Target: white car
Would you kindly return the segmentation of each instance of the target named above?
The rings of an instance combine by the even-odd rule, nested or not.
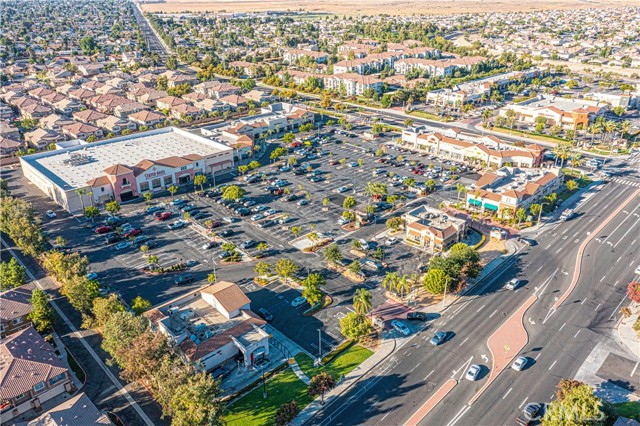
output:
[[[638,265],[634,272],[636,275],[640,275],[640,265]]]
[[[56,213],[55,212],[51,210],[47,210],[46,213],[47,216],[52,219],[57,217]]]
[[[464,377],[468,380],[473,381],[477,380],[478,376],[481,371],[481,367],[479,365],[473,364],[473,366],[472,364]]]
[[[511,368],[517,371],[521,371],[527,366],[528,362],[528,358],[521,356],[515,360],[511,366]]]
[[[394,237],[388,237],[385,243],[386,246],[391,246],[397,243],[398,241],[398,239]]]
[[[258,213],[260,214],[253,215],[251,218],[252,221],[258,221],[264,218],[265,216],[265,215]]]
[[[397,331],[402,334],[402,335],[407,336],[410,334],[410,330],[405,324],[400,321],[396,320],[392,320],[391,322],[391,326]]]
[[[510,290],[514,290],[519,286],[520,282],[520,280],[516,278],[512,278],[505,286],[505,289]]]
[[[268,207],[263,205],[258,205],[251,210],[255,212],[260,212],[268,209]]]
[[[270,208],[263,213],[265,217],[273,215],[277,213],[277,210],[272,208]]]
[[[298,296],[298,297],[294,299],[291,303],[291,306],[296,307],[300,306],[307,302],[307,300],[306,298],[302,296]]]

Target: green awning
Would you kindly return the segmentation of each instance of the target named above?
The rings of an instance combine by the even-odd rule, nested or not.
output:
[[[484,204],[484,208],[489,210],[496,211],[498,210],[498,206],[486,203]]]
[[[470,199],[468,200],[469,204],[473,205],[478,206],[482,205],[482,201],[477,199]]]

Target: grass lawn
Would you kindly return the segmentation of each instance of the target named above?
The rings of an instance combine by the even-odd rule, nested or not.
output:
[[[626,402],[622,403],[613,404],[614,410],[617,415],[636,420],[640,422],[640,403],[636,402]]]
[[[264,400],[262,384],[241,398],[228,407],[228,413],[224,418],[227,426],[257,426],[273,424],[273,419],[278,408],[284,403],[296,399],[298,406],[301,410],[313,400],[307,394],[307,387],[295,374],[289,367],[281,373],[275,375],[272,380],[268,380],[266,384],[267,388],[268,398]]]
[[[415,110],[410,112],[407,114],[412,115],[418,117],[436,121],[444,121],[443,117],[435,115],[435,114],[428,113],[424,111],[419,110]]]
[[[340,379],[342,375],[346,375],[354,369],[373,354],[373,352],[359,345],[353,345],[346,350],[327,365],[319,368],[314,368],[313,361],[308,355],[302,353],[298,354],[295,358],[303,372],[310,378],[324,371],[332,375],[336,380]]]

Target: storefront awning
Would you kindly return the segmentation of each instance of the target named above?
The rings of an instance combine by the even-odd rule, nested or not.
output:
[[[477,199],[470,199],[469,198],[468,203],[472,205],[478,206],[482,205],[482,201]]]
[[[494,211],[498,211],[498,206],[486,203],[485,202],[484,207],[485,209]]]

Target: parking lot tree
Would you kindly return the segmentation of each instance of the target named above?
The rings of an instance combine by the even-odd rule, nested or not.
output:
[[[293,133],[289,132],[282,137],[282,141],[286,144],[288,145],[292,143],[295,139],[295,135]]]
[[[295,418],[298,414],[300,410],[295,399],[281,405],[276,412],[275,417],[275,426],[288,426]]]
[[[287,154],[287,149],[282,147],[278,147],[271,152],[270,156],[270,160],[275,161],[276,161]]]
[[[154,255],[151,255],[147,257],[147,261],[149,265],[157,265],[159,261],[159,259],[158,257]]]
[[[342,165],[346,164],[347,160],[347,159],[343,157],[343,159],[342,157],[339,161],[339,163]]]
[[[411,127],[414,123],[415,122],[411,119],[408,118],[404,120],[403,124],[407,127]]]
[[[172,198],[177,192],[179,188],[175,185],[172,185],[167,188],[171,195]]]
[[[60,235],[56,237],[55,241],[55,245],[58,247],[64,247],[67,243],[67,242],[64,237],[63,237]]]
[[[351,249],[354,250],[362,250],[362,243],[357,239],[353,239],[351,242]]]
[[[230,242],[226,242],[221,245],[221,249],[224,251],[229,252],[234,252],[236,249],[236,245]]]
[[[137,297],[133,299],[131,306],[132,311],[137,315],[141,315],[144,312],[150,309],[152,306],[151,302],[145,299],[140,296],[137,296]]]
[[[319,236],[318,233],[314,232],[309,232],[306,237],[313,243],[314,243],[319,240]]]
[[[633,281],[628,284],[627,289],[627,294],[631,300],[635,303],[640,303],[640,282],[637,282]]]
[[[425,182],[425,186],[426,186],[428,192],[433,192],[436,188],[436,184],[435,180],[431,179],[430,179]]]
[[[398,286],[400,279],[400,277],[397,272],[387,272],[384,278],[381,283],[382,287],[387,290],[391,292],[395,292],[398,291]]]
[[[457,196],[457,201],[459,202],[460,195],[465,192],[467,191],[466,185],[459,183],[456,184]]]
[[[140,251],[144,254],[142,255],[147,255],[147,254],[149,250],[149,246],[145,244],[144,243],[141,247],[140,245]]]
[[[345,130],[350,131],[353,129],[353,125],[350,123],[346,123],[346,125],[344,125]]]
[[[322,204],[324,207],[328,207],[330,203],[330,199],[328,197],[324,197],[322,200]]]
[[[284,258],[277,261],[275,265],[275,273],[283,279],[286,283],[290,277],[296,273],[299,269],[298,265],[294,264],[296,263],[291,260],[286,258]]]
[[[477,251],[465,243],[456,243],[450,248],[449,257],[450,260],[457,263],[460,267],[461,273],[468,278],[474,278],[478,276],[481,270],[480,257]]]
[[[246,165],[242,165],[238,166],[238,173],[241,175],[243,175],[249,171],[249,167]]]
[[[384,258],[384,251],[381,247],[377,247],[374,252],[374,253],[371,254],[371,258],[372,257],[375,259],[382,261]]]
[[[395,208],[399,198],[397,195],[394,194],[392,195],[387,196],[386,201],[389,203]]]
[[[403,185],[409,188],[411,188],[415,186],[416,182],[417,181],[413,178],[407,178],[402,181]]]
[[[405,223],[404,219],[400,217],[393,217],[388,219],[387,218],[386,224],[387,228],[393,230],[391,231],[396,231],[403,227]]]
[[[335,120],[331,119],[329,120],[327,120],[326,125],[328,126],[332,126],[336,124]]]
[[[265,262],[259,262],[255,265],[254,269],[255,273],[260,277],[266,277],[270,275],[271,273],[271,266],[269,263]]]
[[[375,152],[375,156],[378,157],[382,157],[385,153],[385,152],[382,148],[378,148]]]
[[[423,278],[423,282],[425,290],[432,294],[436,295],[443,294],[446,286],[448,286],[450,279],[446,272],[441,269],[430,268]]]
[[[515,214],[515,217],[518,221],[518,227],[522,221],[526,219],[527,215],[526,210],[522,207],[518,209]]]
[[[364,192],[369,196],[378,198],[381,197],[386,196],[388,192],[388,188],[386,184],[381,183],[377,182],[367,182]]]
[[[545,124],[541,123],[536,123],[534,127],[535,132],[537,133],[541,133],[543,132],[545,128]]]
[[[350,264],[349,264],[347,268],[349,271],[350,272],[355,275],[360,275],[362,271],[362,269],[361,264],[359,260],[355,260]]]
[[[323,294],[320,289],[320,286],[325,284],[327,282],[322,275],[316,273],[312,273],[302,282],[304,289],[301,296],[305,297],[311,306],[315,306],[323,300]]]
[[[343,258],[342,254],[340,250],[336,244],[335,243],[330,245],[325,249],[324,253],[324,257],[327,262],[334,265],[341,261]]]
[[[215,283],[217,280],[217,275],[214,273],[209,273],[207,276],[207,282],[210,283]]]
[[[195,176],[193,181],[194,185],[199,186],[201,191],[204,191],[204,186],[207,182],[207,176],[206,176],[203,174],[199,174]]]
[[[29,320],[31,321],[38,332],[41,333],[48,332],[51,328],[55,319],[53,310],[49,303],[49,299],[46,293],[42,290],[38,289],[33,289],[30,301],[32,308],[28,316]]]
[[[370,322],[364,314],[360,314],[356,312],[351,312],[340,319],[340,322],[341,333],[346,337],[350,339],[358,339],[368,334],[373,330]]]
[[[225,199],[233,200],[237,200],[241,198],[246,194],[246,190],[236,185],[231,185],[226,187],[222,194],[222,198]]]
[[[171,400],[172,426],[215,426],[223,424],[222,417],[223,409],[224,405],[220,401],[218,397],[220,393],[219,382],[214,379],[212,375],[205,372],[201,372],[189,376],[185,382],[176,388]]]
[[[121,209],[120,205],[116,200],[106,203],[106,209],[109,214],[113,216],[117,214]]]
[[[352,196],[348,196],[344,199],[343,204],[343,208],[346,210],[350,210],[354,208],[357,204],[357,203],[356,199]]]
[[[297,158],[293,157],[289,157],[287,160],[287,164],[290,166],[296,165],[298,162]]]
[[[357,158],[357,163],[359,167],[362,167],[364,163],[364,160],[360,158],[358,160]]]
[[[566,188],[570,191],[574,191],[579,188],[577,187],[579,186],[577,182],[574,180],[568,180],[565,185],[566,185]]]
[[[89,206],[84,209],[84,216],[88,219],[89,219],[93,222],[96,217],[100,216],[100,212],[97,206]]]
[[[607,416],[605,412],[605,405],[601,399],[594,395],[592,386],[586,384],[580,384],[569,389],[564,395],[562,400],[558,399],[554,400],[548,405],[542,418],[541,423],[546,426],[577,425],[590,425],[594,426],[606,424]]]
[[[344,212],[343,210],[342,216],[345,220],[350,221],[351,221],[355,220],[355,214],[351,211],[345,210]]]
[[[404,157],[402,155],[398,155],[396,158],[397,161],[400,162],[404,162]]]
[[[105,297],[98,297],[94,299],[92,304],[91,315],[82,316],[84,320],[82,326],[87,329],[92,328],[100,330],[104,327],[107,322],[112,315],[118,312],[124,312],[127,310],[114,292]]]
[[[294,236],[294,238],[297,238],[299,234],[302,230],[302,228],[298,226],[292,226],[290,229],[290,230]]]
[[[251,170],[254,170],[260,167],[261,167],[261,165],[258,161],[254,160],[248,164],[248,165]]]
[[[353,306],[356,313],[360,315],[365,315],[372,307],[372,295],[367,289],[361,288],[356,290],[356,292],[353,298]]]

